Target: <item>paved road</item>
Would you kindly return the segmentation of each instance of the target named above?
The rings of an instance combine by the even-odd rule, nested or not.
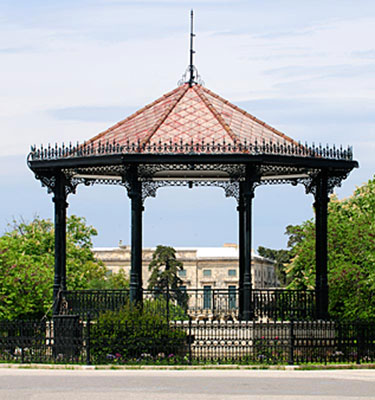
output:
[[[274,400],[295,399],[314,400],[327,399],[331,400],[338,399],[352,400],[357,399],[375,399],[375,370],[311,371],[230,370],[116,370],[91,370],[87,371],[75,370],[39,370],[17,369],[0,369],[0,400],[115,400],[119,399],[132,400],[148,399],[157,400],[183,400],[260,399]]]

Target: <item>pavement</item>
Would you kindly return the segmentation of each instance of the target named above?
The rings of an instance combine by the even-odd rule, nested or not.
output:
[[[290,370],[221,370],[217,369],[207,370],[203,369],[197,370],[94,370],[63,370],[0,368],[0,400],[7,400],[115,400],[119,399],[134,400],[146,399],[159,400],[190,400],[253,399],[270,400],[299,399],[310,400],[325,399],[329,400],[342,399],[348,400],[361,399],[375,399],[375,370],[360,369],[352,370],[320,370],[312,371]]]

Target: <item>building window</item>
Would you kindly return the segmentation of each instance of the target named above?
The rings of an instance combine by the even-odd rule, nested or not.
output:
[[[206,277],[211,277],[211,270],[209,269],[204,269],[203,272],[203,276]]]
[[[236,307],[236,286],[228,286],[228,303],[229,309],[235,309]]]
[[[211,286],[204,286],[203,289],[204,289],[203,294],[203,308],[206,309],[210,309],[211,307],[211,300],[212,296],[211,291]]]
[[[178,272],[178,276],[181,277],[186,277],[186,270],[179,270]]]
[[[236,270],[234,269],[229,269],[228,272],[228,276],[231,277],[235,277],[236,275]]]
[[[188,305],[188,300],[189,300],[187,291],[187,287],[185,285],[181,285],[178,289],[175,294],[177,295],[177,304],[184,309],[186,309]]]

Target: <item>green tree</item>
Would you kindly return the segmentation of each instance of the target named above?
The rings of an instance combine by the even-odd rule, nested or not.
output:
[[[329,307],[331,316],[353,319],[375,320],[375,298],[373,294],[375,290],[375,179],[371,179],[368,183],[356,189],[351,197],[341,200],[335,196],[331,196],[329,206],[328,229],[328,261]],[[315,225],[313,220],[308,220],[297,226],[288,226],[288,233],[290,237],[291,251],[291,261],[287,268],[287,274],[291,282],[289,288],[306,289],[311,289],[315,287]]]
[[[176,258],[176,253],[175,249],[171,247],[158,245],[152,256],[152,260],[149,265],[149,270],[151,273],[149,280],[148,288],[153,289],[166,290],[167,288],[171,290],[177,290],[181,286],[182,282],[178,275],[178,271],[183,270],[183,263]]]
[[[118,273],[110,274],[106,273],[106,279],[103,279],[103,277],[90,281],[90,289],[102,290],[113,289],[129,289],[129,280],[124,270],[121,269]]]
[[[54,273],[54,229],[53,222],[36,217],[31,223],[17,222],[0,238],[0,319],[35,318],[42,317],[52,304],[52,289]],[[91,237],[97,234],[96,230],[91,226],[86,225],[85,220],[76,216],[72,216],[67,219],[67,244],[66,248],[67,282],[67,288],[71,290],[92,288],[94,283],[105,279],[106,269],[103,263],[95,260],[91,247],[92,247]]]
[[[148,289],[155,290],[157,295],[158,290],[162,295],[167,295],[169,304],[169,299],[177,301],[175,302],[185,310],[187,305],[187,294],[183,291],[179,289],[183,282],[178,275],[178,271],[183,270],[183,263],[176,258],[176,252],[174,248],[166,246],[159,245],[153,254],[152,259],[149,265],[149,271],[151,271],[151,275],[149,279]]]
[[[266,248],[262,246],[259,246],[257,251],[260,256],[267,258],[275,262],[275,268],[276,274],[281,286],[284,286],[288,284],[287,276],[285,271],[285,267],[290,261],[290,251],[283,249],[277,249],[279,250],[274,249]]]

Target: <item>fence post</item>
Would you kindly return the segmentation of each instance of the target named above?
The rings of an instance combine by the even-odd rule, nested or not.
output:
[[[363,354],[363,328],[361,323],[358,319],[356,322],[356,326],[357,346],[357,356],[356,363],[359,364],[361,363],[361,359],[363,355],[362,352]]]
[[[189,318],[189,322],[188,339],[188,361],[190,366],[192,363],[192,353],[191,349],[192,335],[192,319],[190,315]]]
[[[169,307],[170,297],[169,288],[169,284],[167,284],[167,305],[166,303],[167,311],[166,309],[167,313],[167,321],[169,324],[170,314],[169,316],[170,312]]]
[[[288,363],[289,365],[293,365],[294,363],[294,323],[293,318],[292,316],[289,322],[289,358]]]
[[[216,308],[216,304],[215,289],[213,289],[212,292],[212,312],[214,318],[215,316]]]
[[[91,321],[91,317],[90,312],[87,313],[86,328],[86,363],[87,365],[91,365],[90,348],[90,333]]]
[[[26,329],[24,332],[23,327],[23,325],[21,325],[20,328],[20,339],[21,357],[21,363],[24,363],[24,336],[27,331]]]

